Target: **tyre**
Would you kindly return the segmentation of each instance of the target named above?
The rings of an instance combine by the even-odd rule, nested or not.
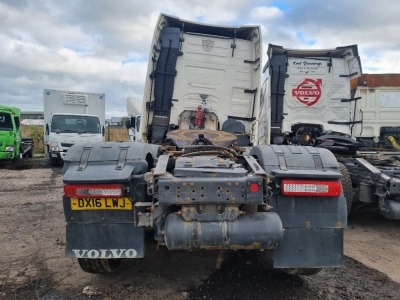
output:
[[[32,158],[33,156],[33,149],[30,149],[27,153],[27,155],[26,153],[27,158]]]
[[[345,165],[341,163],[339,163],[339,170],[342,175],[341,184],[342,182],[343,193],[346,199],[347,209],[348,216],[350,214],[353,202],[353,190],[351,178],[349,173]]]
[[[19,153],[12,159],[12,163],[14,167],[20,167],[21,165],[21,161],[22,155],[23,154]]]
[[[50,156],[50,155],[49,153],[49,157],[50,165],[54,167],[55,167],[59,165],[59,160]]]
[[[281,269],[285,272],[290,275],[295,275],[308,276],[315,275],[321,271],[321,268],[287,268],[285,269]]]
[[[32,158],[33,156],[33,150],[31,149],[22,156],[25,158]]]
[[[96,274],[113,272],[119,267],[121,260],[122,259],[95,259],[79,258],[78,261],[80,266],[83,271],[90,273],[98,273]]]

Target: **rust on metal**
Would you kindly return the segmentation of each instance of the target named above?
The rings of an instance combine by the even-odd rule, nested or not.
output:
[[[236,140],[236,136],[233,134],[228,132],[211,130],[199,130],[181,129],[177,129],[179,130],[174,130],[167,133],[167,138],[173,141],[181,147],[188,146],[200,136],[198,135],[203,135],[207,139],[211,141],[214,145],[226,147],[232,144]]]
[[[372,87],[370,88],[377,87],[400,87],[400,74],[397,74],[393,73],[391,74],[364,74],[361,76],[357,78],[352,79],[351,82],[351,89],[355,89],[359,87]]]
[[[229,249],[238,250],[256,250],[263,249],[262,245],[258,242],[255,242],[249,245],[245,245],[233,244],[229,246]]]

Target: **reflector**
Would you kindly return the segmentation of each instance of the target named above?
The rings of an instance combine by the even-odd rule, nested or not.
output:
[[[257,192],[259,189],[259,185],[256,183],[251,183],[249,187],[250,192],[253,193]]]

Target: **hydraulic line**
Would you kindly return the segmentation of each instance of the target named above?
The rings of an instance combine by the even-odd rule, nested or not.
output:
[[[395,138],[392,136],[388,136],[387,138],[390,142],[395,150],[400,151],[400,146],[397,142]]]

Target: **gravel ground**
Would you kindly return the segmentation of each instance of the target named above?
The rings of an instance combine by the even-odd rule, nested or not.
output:
[[[65,224],[61,202],[62,186],[61,168],[51,168],[42,160],[33,160],[18,169],[5,165],[0,165],[0,250],[2,254],[0,258],[0,299],[196,299],[400,299],[400,221],[385,220],[372,210],[358,212],[350,217],[349,226],[345,234],[345,268],[325,269],[315,276],[290,276],[280,271],[271,268],[268,253],[258,252],[225,252],[223,264],[217,270],[218,252],[197,252],[169,251],[161,246],[158,250],[153,242],[146,247],[146,257],[142,259],[123,261],[121,268],[115,273],[104,275],[95,275],[82,272],[76,260],[64,256],[65,237],[64,228]]]

